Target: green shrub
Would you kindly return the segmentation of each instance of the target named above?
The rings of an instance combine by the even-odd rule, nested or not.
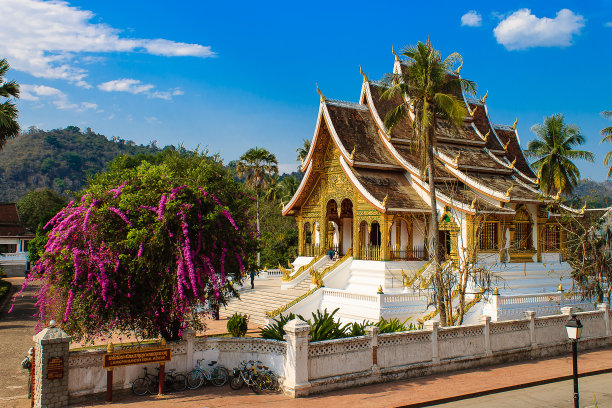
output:
[[[330,315],[326,308],[322,314],[318,309],[312,316],[314,321],[307,320],[310,326],[310,334],[312,342],[343,338],[348,337],[347,331],[348,331],[349,324],[342,326],[339,320],[337,322],[334,318],[335,313],[340,309],[336,308]],[[300,315],[300,319],[304,320]]]
[[[7,278],[7,274],[6,273],[0,264],[0,279]]]
[[[286,334],[284,328],[285,324],[296,317],[292,312],[288,315],[284,316],[280,315],[278,319],[274,319],[273,322],[260,329],[260,334],[262,338],[269,339],[280,340],[284,340],[284,335]]]
[[[236,313],[227,321],[227,329],[230,334],[234,337],[242,337],[246,334],[247,330],[247,318],[243,314]]]
[[[4,301],[5,297],[9,295],[11,287],[12,286],[10,282],[0,279],[0,305]]]
[[[403,322],[396,318],[393,318],[387,321],[384,317],[379,322],[375,324],[379,329],[379,334],[406,331],[413,330],[417,330],[417,327],[411,323],[408,325],[407,323],[409,319],[407,319]]]

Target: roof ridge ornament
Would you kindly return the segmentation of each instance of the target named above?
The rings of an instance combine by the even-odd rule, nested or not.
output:
[[[477,197],[474,197],[473,201],[471,203],[470,207],[471,209],[475,209],[475,204],[477,200]]]
[[[395,51],[393,45],[392,46],[392,54],[394,55],[395,59],[395,61],[399,62],[400,60],[398,55]]]
[[[514,123],[513,122],[512,129],[513,131],[517,129],[516,128],[518,122],[518,118],[517,117]]]
[[[356,147],[355,145],[351,153],[350,154],[349,159],[352,161],[350,162],[354,162],[354,158]]]
[[[461,151],[459,151],[457,155],[454,159],[454,164],[457,165],[458,165],[459,159],[461,155]]]
[[[473,110],[472,109],[471,116],[474,117],[477,111],[478,107],[478,106],[477,104]]]
[[[509,138],[505,145],[503,145],[504,150],[507,151],[508,147],[510,143],[510,139]]]
[[[486,93],[481,100],[481,104],[482,103],[484,104],[488,96],[488,91],[487,89]]]
[[[515,185],[511,185],[508,189],[505,194],[506,197],[510,197],[510,193],[512,190],[514,186]]]
[[[463,61],[461,61],[461,63],[457,69],[456,69],[455,73],[458,75],[460,75],[460,72],[463,66]]]
[[[554,200],[559,200],[560,198],[561,191],[559,190],[558,189],[557,193],[554,198],[556,199]]]
[[[387,208],[388,193],[387,193],[382,202],[382,206],[385,208]]]
[[[487,133],[486,133],[484,137],[484,141],[487,142],[488,137],[491,131],[490,128]]]
[[[587,202],[585,201],[584,205],[581,209],[580,213],[583,214],[584,214],[587,207]]]
[[[360,72],[361,76],[362,74],[363,80],[364,83],[369,82],[369,81],[366,75],[362,69],[361,64],[359,67]]]
[[[317,92],[320,96],[320,102],[325,102],[326,100],[325,96],[323,94],[319,88],[317,83],[316,85],[316,90]]]
[[[509,167],[510,169],[514,169],[515,164],[517,159],[515,155],[515,158],[514,159],[511,163]]]

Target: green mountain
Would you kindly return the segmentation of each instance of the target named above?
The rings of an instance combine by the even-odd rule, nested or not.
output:
[[[66,128],[47,131],[32,128],[6,143],[5,147],[0,152],[0,201],[16,201],[28,192],[38,188],[49,188],[59,193],[79,190],[84,186],[88,176],[105,170],[108,163],[120,154],[151,154],[160,150],[154,142],[146,146],[118,138],[109,139],[103,135],[94,132],[89,128],[84,132],[76,126],[69,126]]]
[[[575,207],[581,207],[586,200],[588,208],[604,208],[612,205],[612,180],[602,181],[604,182],[598,182],[588,179],[582,179],[575,188],[573,196],[568,202]]]

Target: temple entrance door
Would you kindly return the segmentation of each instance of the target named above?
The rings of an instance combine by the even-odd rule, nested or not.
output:
[[[345,199],[341,202],[340,223],[341,228],[340,237],[340,254],[342,255],[346,254],[347,250],[353,247],[353,207],[352,203],[350,199]]]
[[[450,231],[446,230],[440,230],[438,233],[438,237],[439,257],[441,261],[449,258],[451,253],[451,240]]]

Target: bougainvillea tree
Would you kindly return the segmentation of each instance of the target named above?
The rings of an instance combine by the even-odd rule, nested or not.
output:
[[[36,296],[40,324],[55,318],[76,339],[85,341],[115,333],[129,333],[141,337],[155,337],[160,335],[167,339],[176,339],[186,327],[201,329],[201,314],[226,301],[228,294],[233,293],[232,283],[241,279],[254,263],[252,255],[256,248],[254,226],[246,213],[253,201],[218,160],[197,153],[173,152],[156,161],[143,161],[140,165],[129,168],[118,166],[95,178],[79,199],[72,202],[55,216],[45,228],[50,230],[44,253],[24,285],[40,280],[41,284]]]

